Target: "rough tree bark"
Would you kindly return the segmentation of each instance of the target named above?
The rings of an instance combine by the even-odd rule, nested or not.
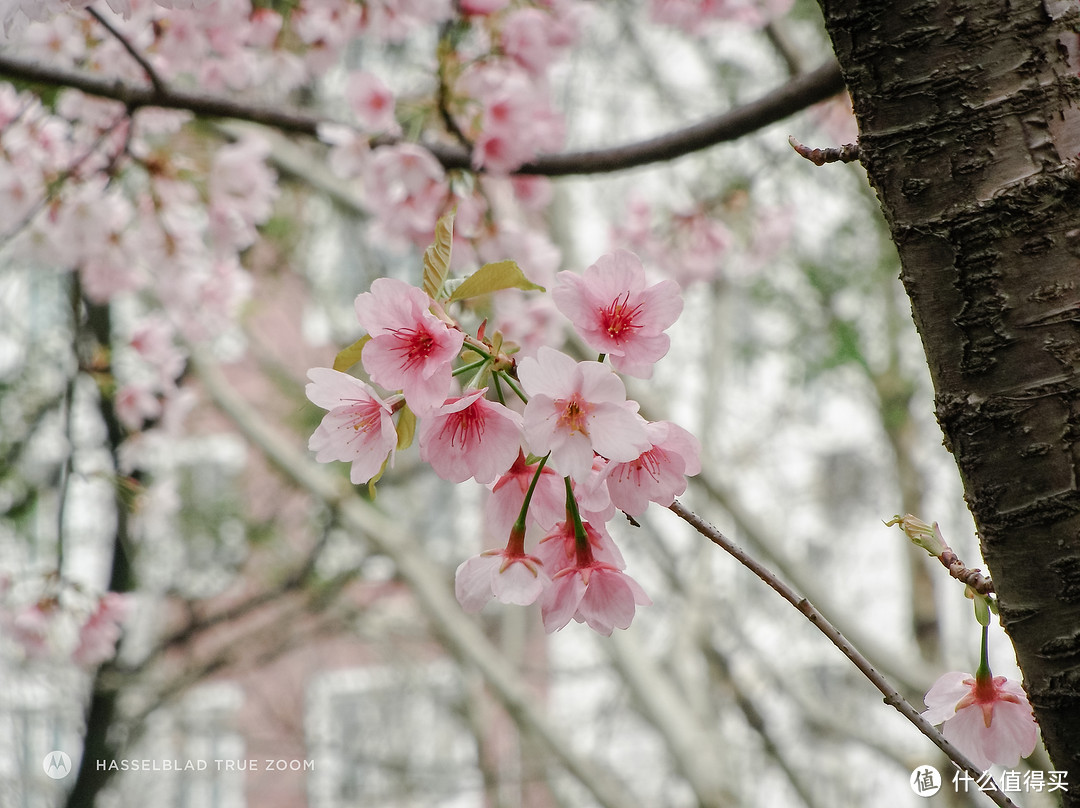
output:
[[[999,593],[1002,622],[1011,637],[1054,768],[1071,772],[1074,785],[1065,804],[1080,805],[1080,676],[1080,214],[1080,88],[1076,60],[1078,3],[1049,0],[819,0],[859,120],[861,157],[887,217],[902,263],[902,275],[932,373],[938,418],[963,477],[967,500],[978,526],[983,554]]]

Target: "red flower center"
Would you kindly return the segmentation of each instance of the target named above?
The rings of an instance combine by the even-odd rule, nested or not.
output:
[[[642,327],[634,322],[641,310],[641,304],[629,306],[629,291],[614,300],[609,306],[599,311],[601,327],[616,341],[621,341],[632,335],[633,331]]]
[[[392,331],[398,342],[392,349],[401,356],[403,368],[410,369],[423,364],[430,355],[436,343],[435,339],[424,329],[399,328]]]

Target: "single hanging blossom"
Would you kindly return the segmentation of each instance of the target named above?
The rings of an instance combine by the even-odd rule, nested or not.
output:
[[[683,305],[678,284],[668,279],[647,287],[644,269],[639,257],[625,250],[618,250],[600,258],[580,276],[568,271],[559,272],[552,297],[558,309],[571,320],[576,331],[591,348],[609,356],[615,370],[640,378],[651,378],[653,364],[668,352],[671,339],[663,332],[673,324],[681,312]]]
[[[455,594],[464,611],[471,613],[479,612],[493,597],[503,603],[517,605],[528,605],[534,602],[550,584],[550,578],[544,570],[541,560],[524,552],[524,531],[512,530],[506,548],[499,550],[488,550],[463,562],[457,569],[455,576]]]
[[[949,672],[939,678],[923,698],[928,709],[921,714],[932,724],[942,724],[942,734],[984,772],[994,763],[1010,768],[1032,753],[1038,741],[1038,729],[1027,697],[1021,685],[1002,676],[977,677],[964,672]]]
[[[421,459],[431,464],[435,472],[445,480],[458,483],[463,482],[471,477],[481,484],[492,483],[512,466],[520,451],[522,420],[520,415],[501,404],[485,399],[485,388],[459,397],[449,398],[428,417],[422,420],[419,432],[419,449]]]
[[[311,368],[307,374],[311,382],[306,388],[306,395],[313,403],[329,411],[309,440],[309,449],[316,452],[316,461],[325,463],[337,460],[352,463],[350,478],[354,484],[361,484],[369,481],[379,472],[388,455],[392,464],[397,442],[397,434],[392,419],[393,408],[384,401],[364,382],[347,374],[327,368]]]
[[[545,630],[549,633],[562,629],[572,619],[585,623],[599,633],[609,637],[615,628],[626,629],[631,624],[638,605],[651,605],[651,600],[638,583],[614,564],[599,560],[594,555],[593,544],[601,539],[587,522],[582,522],[589,540],[579,544],[574,538],[574,552],[572,562],[552,575],[552,584],[544,590],[540,603]],[[553,549],[562,549],[567,536],[573,536],[573,527],[568,523],[562,523],[559,530],[545,541],[551,540]]]
[[[594,452],[614,462],[631,461],[649,448],[644,421],[637,413],[638,403],[626,400],[624,383],[607,366],[593,361],[576,362],[566,355],[545,346],[540,348],[536,358],[527,357],[519,363],[518,373],[523,387],[530,397],[523,414],[525,435],[531,449],[537,457],[551,452],[549,464],[555,471],[583,481],[592,470]]]
[[[387,390],[402,390],[411,409],[418,415],[424,415],[444,403],[452,382],[452,362],[462,349],[464,333],[449,326],[429,312],[432,301],[423,291],[395,279],[379,278],[374,281],[369,292],[359,294],[355,301],[356,317],[372,338],[363,348],[362,363],[372,380]]]
[[[577,562],[577,552],[575,532],[572,520],[560,521],[541,541],[535,552],[551,575],[555,575],[565,569],[573,568]],[[607,531],[604,523],[583,520],[582,524],[589,544],[589,551],[593,560],[612,566],[620,570],[625,569],[626,563],[618,547]]]

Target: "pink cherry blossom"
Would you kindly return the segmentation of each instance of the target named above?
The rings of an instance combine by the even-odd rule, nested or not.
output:
[[[115,398],[115,406],[116,414],[122,424],[129,430],[134,431],[140,429],[146,420],[153,420],[159,417],[162,411],[161,402],[151,389],[142,384],[125,384],[118,389]]]
[[[491,550],[469,558],[458,567],[455,577],[455,595],[467,613],[478,613],[492,597],[504,604],[527,605],[533,603],[550,583],[550,579],[537,558],[529,555],[512,553],[506,550]]]
[[[1033,752],[1038,739],[1038,729],[1028,700],[1021,684],[1001,676],[980,680],[968,673],[955,671],[943,674],[923,697],[927,708],[922,715],[933,724],[943,723],[942,730],[944,736],[966,755],[981,769],[986,770],[993,764],[1012,767]]]
[[[467,105],[469,114],[461,118],[462,126],[474,140],[473,165],[500,174],[508,173],[541,152],[558,150],[562,145],[565,133],[562,116],[552,106],[549,89],[518,64],[505,60],[475,63],[465,70],[456,85],[457,93],[475,103]]]
[[[128,615],[132,605],[129,597],[121,593],[109,592],[100,599],[95,611],[79,630],[78,644],[71,656],[74,662],[85,667],[93,667],[112,658],[116,652],[116,646],[121,634],[121,625]]]
[[[540,349],[536,358],[527,357],[520,362],[518,372],[522,385],[530,397],[523,414],[525,435],[534,454],[540,456],[551,452],[549,463],[554,470],[582,481],[592,470],[594,452],[616,462],[630,461],[649,448],[644,422],[637,413],[638,403],[626,400],[624,383],[607,366],[597,362],[576,362],[564,354],[545,346]]]
[[[4,613],[2,622],[9,634],[19,643],[27,657],[31,659],[45,658],[50,655],[53,641],[56,606],[55,602],[47,600],[25,606],[13,614]]]
[[[605,458],[594,456],[592,470],[584,479],[573,482],[573,491],[581,516],[592,524],[601,525],[606,524],[615,514],[616,509],[612,502],[606,480],[609,463]]]
[[[596,559],[592,550],[593,536],[587,543],[575,546],[573,562],[552,575],[552,584],[545,589],[540,601],[543,622],[546,631],[550,633],[565,627],[571,619],[586,623],[599,633],[609,637],[614,628],[627,629],[631,623],[638,605],[649,605],[652,601],[640,586],[616,565]],[[549,537],[559,545],[568,534],[572,536],[574,530],[564,522],[561,530]],[[589,524],[583,523],[588,534]]]
[[[392,465],[397,442],[397,434],[391,418],[392,408],[377,395],[367,384],[347,374],[327,368],[313,368],[307,373],[312,382],[306,386],[306,395],[312,402],[329,411],[309,440],[309,449],[316,452],[316,460],[323,463],[337,460],[352,463],[350,478],[355,485],[365,483],[377,474],[388,456]]]
[[[471,477],[481,484],[489,484],[511,467],[520,452],[522,419],[520,415],[501,404],[485,399],[486,388],[458,397],[451,398],[421,421],[419,432],[419,449],[421,459],[429,463],[437,474],[448,481],[461,483]]]
[[[369,292],[360,294],[355,301],[356,318],[373,338],[363,349],[362,362],[371,379],[388,390],[402,390],[411,409],[420,416],[443,404],[450,389],[452,378],[451,364],[462,348],[464,333],[451,328],[428,311],[432,301],[423,291],[395,279],[379,278],[374,281]]]
[[[463,14],[482,16],[489,15],[501,10],[509,4],[509,0],[461,0],[460,5]]]
[[[518,8],[507,14],[503,22],[501,34],[501,42],[504,52],[533,75],[542,76],[559,54],[548,32],[555,22],[551,14],[536,8]]]
[[[226,250],[246,249],[256,240],[256,226],[269,218],[272,211],[272,204],[278,193],[277,176],[265,163],[270,153],[269,143],[257,137],[249,136],[238,142],[220,148],[215,154],[209,178],[209,210],[211,229],[220,248]]]
[[[614,506],[634,517],[643,514],[651,500],[667,508],[686,488],[686,476],[700,473],[700,444],[694,436],[677,425],[666,421],[648,423],[646,430],[652,447],[633,461],[609,464],[605,472],[608,490]]]
[[[365,203],[377,220],[377,230],[391,241],[404,241],[419,246],[426,246],[431,241],[436,221],[443,211],[450,193],[444,169],[429,151],[417,145],[405,143],[391,146],[381,146],[373,150],[365,166]]]
[[[184,370],[185,356],[177,346],[174,340],[176,330],[162,314],[152,313],[140,319],[133,329],[129,343],[142,360],[155,369],[159,388],[171,386]]]
[[[511,466],[494,484],[485,508],[485,520],[491,533],[497,536],[508,535],[517,518],[529,487],[536,472],[536,464],[529,465],[520,449],[516,459]],[[535,488],[527,516],[528,524],[548,530],[565,517],[565,491],[563,481],[557,473],[545,465]]]
[[[356,71],[349,74],[345,91],[346,99],[361,125],[367,131],[373,133],[399,134],[401,130],[395,118],[395,102],[394,95],[378,76],[364,71]]]
[[[571,320],[577,332],[590,347],[611,357],[612,364],[618,371],[642,378],[650,378],[653,364],[667,353],[671,341],[663,331],[676,321],[683,308],[677,283],[668,280],[646,287],[644,268],[636,255],[623,249],[601,257],[580,276],[568,271],[559,272],[553,295],[554,302],[561,312]]]

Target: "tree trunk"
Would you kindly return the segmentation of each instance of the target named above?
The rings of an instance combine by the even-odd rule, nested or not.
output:
[[[1012,639],[1053,765],[1080,781],[1080,489],[1080,179],[1076,157],[1080,147],[1080,82],[1077,78],[1075,26],[1080,10],[1076,2],[960,0],[819,0],[859,120],[861,157],[880,199],[901,258],[902,274],[933,377],[938,418],[961,472],[968,502],[979,529],[983,554],[999,594],[1002,622]],[[1074,782],[1065,804],[1080,805],[1080,782]]]

